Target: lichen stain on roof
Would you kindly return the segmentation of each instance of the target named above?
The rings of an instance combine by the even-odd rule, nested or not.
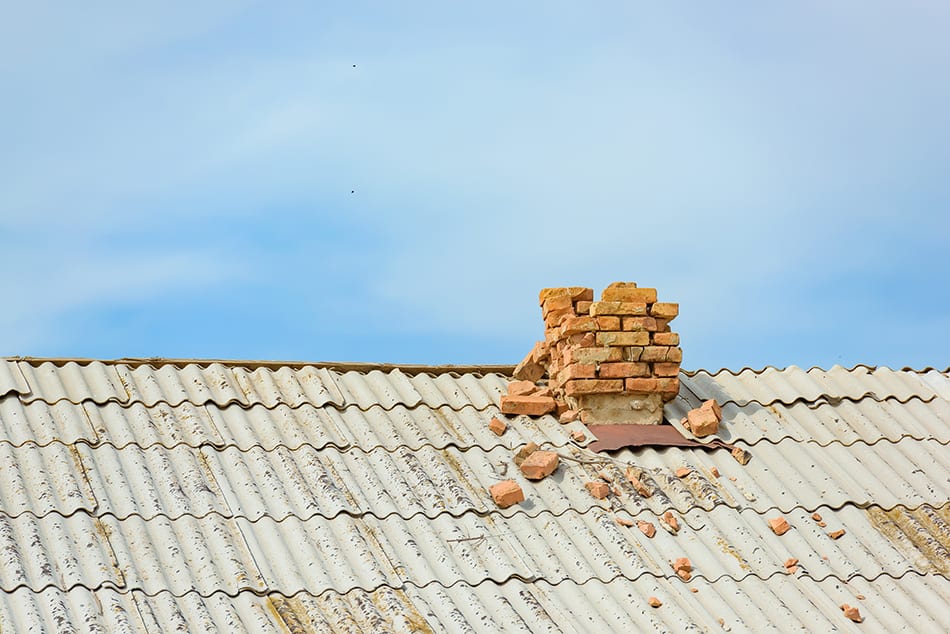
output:
[[[209,630],[259,632],[609,631],[762,630],[776,625],[813,631],[950,631],[950,503],[950,374],[872,367],[681,373],[681,393],[666,406],[666,419],[676,424],[685,412],[711,397],[724,405],[718,436],[755,456],[742,466],[725,451],[648,447],[597,455],[571,441],[572,432],[592,433],[578,420],[562,426],[555,417],[503,416],[498,408],[512,369],[503,365],[479,368],[175,360],[101,361],[0,359],[0,553],[0,630],[101,628],[105,631]],[[529,440],[563,456],[555,474],[538,482],[524,480],[510,457]],[[487,492],[492,483],[517,478],[527,500],[499,510]],[[662,526],[661,515],[674,510],[681,530],[644,536],[636,521]],[[595,499],[583,486],[603,473],[613,483],[606,499]],[[694,568],[689,585],[680,581],[667,562],[685,556]],[[654,491],[645,499],[624,474],[628,467],[638,470]],[[784,515],[792,530],[777,537],[766,521]],[[864,623],[850,623],[837,606],[859,606]],[[493,415],[508,423],[501,437],[487,427]],[[615,522],[618,512],[631,519],[632,527]],[[652,595],[663,603],[656,609],[646,605]],[[785,563],[799,560],[793,578]]]

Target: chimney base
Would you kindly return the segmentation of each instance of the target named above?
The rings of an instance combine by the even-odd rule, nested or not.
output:
[[[572,408],[580,411],[582,421],[586,424],[626,424],[657,425],[663,423],[663,408],[664,402],[662,396],[656,393],[624,393],[622,394],[591,394],[568,397],[568,403]]]

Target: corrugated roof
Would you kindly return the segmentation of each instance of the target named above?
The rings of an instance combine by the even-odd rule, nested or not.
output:
[[[725,451],[669,448],[594,454],[569,439],[580,422],[561,427],[553,417],[513,417],[501,438],[486,429],[508,384],[502,373],[312,365],[0,360],[0,629],[6,630],[201,631],[682,631],[949,630],[950,589],[950,374],[869,367],[682,374],[682,394],[665,409],[673,424],[691,407],[712,396],[725,404],[720,436],[752,453],[752,461],[742,466]],[[531,439],[563,455],[556,474],[539,482],[525,481],[511,461],[512,451]],[[492,504],[487,487],[507,477],[520,481],[528,499],[503,511]],[[596,501],[582,486],[601,472],[614,480],[620,494]],[[627,465],[637,467],[654,494],[643,499],[622,475]],[[614,521],[617,517],[649,521],[659,528],[653,540]],[[694,578],[685,584],[673,572],[669,560],[686,556],[692,561]],[[846,602],[860,607],[866,623],[853,625],[836,606]],[[663,531],[660,516],[671,509],[682,526],[676,535]],[[779,538],[766,521],[782,513],[793,529]],[[783,565],[790,556],[800,560],[794,576]],[[645,601],[653,594],[665,603],[654,610]]]

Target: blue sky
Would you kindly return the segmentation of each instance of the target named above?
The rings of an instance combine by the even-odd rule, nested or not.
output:
[[[897,367],[950,366],[950,45],[950,6],[943,2],[656,3],[606,2],[488,3],[254,3],[167,3],[145,10],[126,3],[23,3],[0,8],[0,258],[0,355],[115,357],[147,356],[450,363],[515,363],[543,333],[536,292],[544,286],[583,285],[598,289],[617,279],[657,287],[662,300],[679,302],[685,368],[882,364]]]

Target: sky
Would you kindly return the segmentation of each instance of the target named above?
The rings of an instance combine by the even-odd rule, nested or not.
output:
[[[515,364],[544,333],[536,295],[542,287],[577,285],[600,290],[614,280],[658,288],[661,301],[679,302],[684,369],[878,365],[947,368],[950,359],[950,4],[942,1],[729,3],[549,2],[369,2],[227,2],[108,3],[4,3],[0,16],[0,355],[109,358],[154,357],[460,364]]]

